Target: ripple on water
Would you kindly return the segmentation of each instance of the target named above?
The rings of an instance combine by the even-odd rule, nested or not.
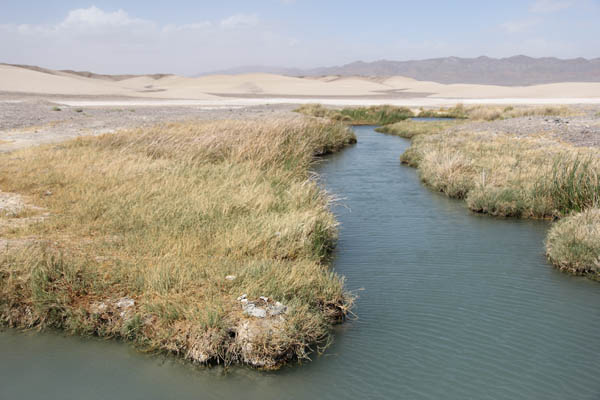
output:
[[[600,289],[598,283],[560,273],[545,263],[543,243],[548,224],[540,221],[501,220],[469,213],[462,202],[450,200],[421,186],[415,171],[399,164],[399,156],[409,143],[393,136],[375,134],[370,127],[359,127],[357,146],[332,156],[318,166],[327,189],[343,199],[334,209],[341,223],[335,269],[347,278],[347,286],[359,295],[356,311],[359,319],[336,328],[335,342],[325,355],[301,367],[291,366],[270,374],[237,367],[225,374],[219,369],[198,370],[173,362],[142,355],[120,344],[41,335],[0,334],[0,398],[41,398],[52,392],[59,398],[221,399],[403,399],[600,399],[600,381],[596,378],[600,357]]]

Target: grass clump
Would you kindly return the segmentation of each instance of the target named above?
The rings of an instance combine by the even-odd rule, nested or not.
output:
[[[61,111],[63,110],[59,107],[56,106],[52,107],[52,111]]]
[[[600,209],[596,208],[591,208],[559,221],[553,225],[549,232],[546,243],[546,249],[547,255],[551,262],[561,269],[579,275],[585,275],[600,281]]]
[[[361,107],[351,107],[339,109],[335,109],[327,108],[319,104],[308,104],[300,107],[294,111],[307,115],[322,118],[328,118],[333,120],[355,125],[385,125],[405,120],[409,118],[414,117],[414,113],[408,108],[404,107],[398,107],[386,105],[381,106]]]
[[[597,150],[578,148],[540,137],[520,138],[505,134],[456,132],[425,136],[415,136],[411,146],[401,157],[403,162],[418,168],[423,181],[433,188],[453,197],[464,198],[472,210],[500,216],[515,216],[539,218],[561,217],[573,211],[579,211],[594,205],[600,196],[600,164]]]
[[[548,252],[550,260],[562,269],[577,272],[590,271],[590,253],[598,256],[597,248],[588,244],[596,241],[600,224],[593,209],[600,203],[600,152],[596,149],[575,147],[542,137],[517,138],[512,135],[468,132],[434,134],[414,137],[411,147],[401,157],[403,162],[418,168],[422,181],[435,190],[442,192],[451,197],[464,199],[471,210],[496,216],[536,218],[565,218],[551,232],[548,241]],[[576,229],[578,221],[587,220],[587,228]],[[583,213],[581,217],[572,217],[573,213]]]
[[[410,139],[417,135],[428,135],[437,134],[458,125],[461,121],[448,120],[444,121],[436,121],[422,122],[410,120],[406,120],[392,124],[382,126],[375,129],[377,132],[390,134]]]
[[[29,224],[1,224],[9,216],[0,216],[0,234],[8,240],[24,245],[0,253],[0,322],[15,327],[57,327],[72,333],[122,338],[152,350],[173,353],[195,362],[245,363],[271,369],[292,358],[305,358],[312,344],[328,342],[330,325],[344,316],[352,300],[343,288],[343,279],[328,269],[328,255],[335,243],[336,222],[328,209],[329,197],[314,183],[309,170],[316,155],[337,151],[356,139],[342,124],[312,120],[274,121],[259,122],[226,121],[170,124],[97,137],[81,138],[66,143],[20,151],[17,157],[1,156],[0,190],[21,194],[50,215]],[[244,293],[250,301],[282,302],[288,309],[285,315],[261,319],[245,315],[237,298]]]

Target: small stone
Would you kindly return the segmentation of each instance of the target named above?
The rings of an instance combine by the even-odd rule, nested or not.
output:
[[[224,278],[227,280],[231,281],[236,279],[237,278],[236,275],[228,275]]]
[[[45,196],[51,196],[53,193],[52,192],[48,190],[48,191],[45,192]]]
[[[122,298],[114,304],[119,308],[124,308],[126,309],[134,306],[135,305],[135,301],[132,299],[127,297],[123,297],[125,298]]]
[[[253,303],[249,303],[245,308],[244,313],[245,313],[250,316],[258,318],[264,318],[267,316],[267,312],[264,308],[260,307],[256,307]]]
[[[236,299],[239,301],[243,301],[241,300],[247,299],[247,294],[243,294]]]
[[[286,312],[287,312],[287,307],[282,304],[283,303],[277,302],[274,305],[269,307],[269,314],[272,316],[274,316],[282,314]]]
[[[268,297],[262,296],[258,297],[265,302],[268,302]]]

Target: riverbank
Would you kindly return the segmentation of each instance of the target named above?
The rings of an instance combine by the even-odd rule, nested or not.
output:
[[[600,280],[600,249],[597,244],[600,225],[597,215],[600,202],[600,121],[591,110],[576,117],[530,117],[487,123],[455,123],[454,127],[437,121],[426,128],[421,125],[401,123],[385,127],[380,131],[414,139],[411,146],[401,157],[402,162],[417,168],[421,179],[426,185],[451,197],[465,200],[471,211],[504,217],[561,219],[550,230],[546,245],[547,257],[558,269]],[[570,115],[563,111],[560,115]]]
[[[336,151],[356,141],[354,135],[341,124],[297,118],[262,121],[209,121],[190,123],[170,123],[16,151],[1,155],[0,188],[7,200],[0,203],[0,232],[3,242],[0,260],[0,319],[4,325],[21,328],[57,327],[73,334],[120,338],[148,350],[172,353],[197,363],[242,363],[272,369],[290,360],[307,358],[312,345],[327,346],[332,324],[343,319],[353,300],[344,289],[343,279],[328,268],[328,256],[335,243],[336,222],[328,208],[329,198],[317,185],[308,173],[315,156]]]
[[[414,117],[435,119],[432,121],[421,121],[405,118],[400,121],[387,123],[381,118],[372,118],[372,124],[384,124],[375,131],[412,139],[412,145],[401,157],[402,162],[418,169],[421,180],[431,188],[453,198],[464,199],[471,211],[502,217],[561,219],[550,231],[546,245],[547,257],[558,269],[600,280],[600,248],[597,244],[599,225],[597,215],[600,198],[600,121],[598,107],[586,106],[569,107],[563,106],[531,107],[527,106],[458,106],[449,108],[409,110]],[[338,118],[353,114],[344,109],[337,110],[315,105],[296,110],[305,114],[353,123],[351,118]]]

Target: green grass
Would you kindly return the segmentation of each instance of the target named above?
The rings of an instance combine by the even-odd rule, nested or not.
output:
[[[326,118],[354,125],[385,125],[405,120],[414,116],[413,112],[405,107],[385,106],[359,107],[336,109],[327,108],[319,104],[310,104],[301,106],[294,111],[314,117]]]
[[[390,134],[410,139],[417,135],[428,135],[437,134],[463,123],[459,120],[435,121],[422,122],[418,121],[407,120],[392,124],[381,126],[375,129],[377,132]]]
[[[0,190],[24,195],[33,214],[48,211],[49,217],[15,225],[8,215],[0,215],[0,236],[19,245],[0,251],[0,322],[13,327],[54,327],[75,334],[122,338],[150,350],[171,353],[195,362],[243,363],[272,369],[293,358],[306,358],[312,344],[328,344],[331,325],[345,316],[353,298],[344,290],[343,279],[328,268],[328,255],[335,244],[337,223],[328,208],[330,199],[318,186],[309,172],[315,156],[335,151],[355,141],[354,135],[342,124],[324,121],[272,121],[255,122],[225,121],[170,124],[50,145],[0,156]],[[260,320],[245,315],[237,298],[244,293],[253,301],[264,295],[289,307],[287,315]],[[134,306],[118,305],[133,299]]]
[[[577,273],[591,270],[590,258],[600,258],[599,247],[586,244],[594,242],[600,227],[599,219],[589,219],[588,228],[581,231],[573,230],[577,223],[568,222],[576,215],[598,207],[600,200],[600,152],[594,148],[578,148],[543,137],[520,138],[505,134],[463,132],[445,133],[414,136],[411,147],[400,157],[403,162],[418,168],[420,177],[426,185],[451,197],[464,199],[471,210],[496,216],[530,218],[560,218],[564,220],[548,238],[548,252],[550,260],[562,269]]]
[[[549,260],[560,269],[579,275],[584,275],[600,281],[600,209],[596,208],[592,208],[559,221],[553,225],[548,234],[546,242],[546,250]]]

